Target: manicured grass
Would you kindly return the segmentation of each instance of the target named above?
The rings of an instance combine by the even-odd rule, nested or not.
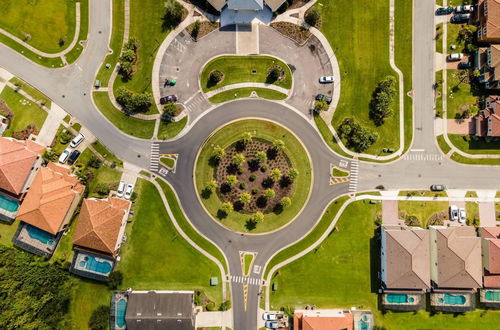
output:
[[[415,313],[411,312],[391,313],[384,314],[380,311],[376,292],[379,288],[376,273],[380,271],[379,258],[379,245],[374,237],[374,221],[376,216],[380,211],[380,204],[372,205],[358,201],[348,206],[337,224],[339,231],[333,233],[322,243],[318,249],[312,251],[305,256],[282,268],[272,282],[278,282],[278,290],[271,293],[271,309],[278,309],[284,306],[303,308],[307,305],[315,305],[317,309],[326,308],[345,308],[370,309],[374,315],[376,325],[388,329],[438,329],[447,328],[492,329],[497,327],[500,311],[480,311],[468,312],[463,315],[440,313],[431,316],[429,312],[422,311]]]
[[[379,137],[377,142],[364,152],[372,154],[379,154],[382,148],[391,148],[397,150],[399,146],[399,114],[398,98],[396,97],[393,105],[394,113],[393,117],[387,119],[384,125],[377,127],[369,117],[369,106],[372,94],[378,82],[388,75],[397,76],[389,64],[389,1],[356,2],[345,0],[339,1],[320,1],[323,17],[322,31],[329,41],[334,51],[340,67],[342,86],[341,96],[332,121],[333,125],[336,129],[345,117],[352,117],[363,126],[378,133]],[[411,67],[411,25],[406,24],[398,26],[402,31],[397,32],[398,47],[402,40],[410,40],[410,46],[405,44],[401,51],[396,51],[397,62],[403,66],[401,69],[405,71]],[[405,12],[405,21],[411,17],[411,1],[409,7],[400,9]],[[412,85],[405,85],[405,89],[410,88]],[[409,49],[409,54],[405,53]]]
[[[167,157],[161,157],[160,160],[160,162],[169,168],[173,168],[175,164],[175,160],[173,158]]]
[[[107,92],[94,92],[93,95],[96,105],[104,116],[109,120],[119,129],[125,133],[136,137],[148,139],[152,137],[154,132],[155,120],[144,120],[128,116],[127,116],[121,111],[115,108],[109,99]]]
[[[447,70],[447,118],[454,119],[458,116],[460,117],[462,113],[468,106],[476,103],[476,97],[472,94],[470,85],[464,82],[460,82],[460,79],[458,75],[459,70]]]
[[[177,222],[182,229],[184,233],[188,236],[199,246],[220,261],[224,268],[226,272],[228,271],[224,256],[216,246],[207,240],[196,231],[191,224],[186,218],[173,191],[170,186],[161,179],[157,178],[156,181],[160,184],[169,204],[171,210]]]
[[[46,107],[50,109],[51,107],[51,103],[50,99],[33,87],[27,83],[20,79],[16,77],[13,77],[9,82],[13,84],[18,84],[22,90],[33,98],[41,103],[44,103]]]
[[[446,191],[439,191],[419,190],[415,190],[413,191],[400,191],[398,195],[399,196],[407,196],[426,197],[447,197],[447,195]]]
[[[472,137],[468,142],[464,140],[464,136],[456,134],[447,134],[450,140],[456,148],[464,152],[471,154],[500,154],[500,142],[486,142],[482,137],[475,141]]]
[[[53,68],[63,67],[63,63],[60,57],[52,58],[48,58],[42,57],[34,53],[18,43],[2,34],[0,34],[0,43],[4,44],[14,50],[23,55],[32,61],[36,63],[46,67]]]
[[[443,31],[443,23],[440,23],[436,25],[436,29],[435,32],[437,37],[439,34],[439,37],[435,39],[435,44],[436,52],[441,53],[443,53],[443,35],[442,37]]]
[[[81,41],[87,40],[88,33],[89,17],[89,7],[88,0],[79,0],[81,3],[80,12],[81,14],[80,29],[77,42],[74,48],[64,56],[69,64],[70,64],[76,61],[83,51],[83,47],[78,43]]]
[[[349,175],[349,173],[348,171],[344,171],[337,168],[333,168],[332,172],[332,176],[337,177],[345,177]]]
[[[82,127],[80,123],[75,123],[70,127],[74,130],[78,132],[80,132],[81,128]]]
[[[447,47],[446,52],[449,53],[460,53],[464,51],[464,47],[465,45],[463,41],[458,40],[458,35],[462,24],[456,24],[451,23],[447,24]],[[453,45],[457,48],[453,49],[452,50],[452,46]]]
[[[142,170],[138,173],[141,175],[145,176],[149,178],[151,177],[151,174],[148,172],[144,170]]]
[[[467,205],[465,206],[466,212],[466,216],[467,220],[480,219],[479,214],[479,206],[477,202],[468,202],[464,203]]]
[[[444,211],[448,211],[449,204],[448,202],[434,201],[398,201],[398,208],[399,212],[403,212],[410,217],[412,215],[417,217],[420,221],[421,226],[426,229],[427,223],[429,219],[433,214]]]
[[[248,88],[241,88],[229,90],[224,91],[213,96],[209,98],[209,101],[216,104],[225,102],[237,99],[242,98],[250,97],[252,92],[255,91],[260,99],[261,98],[273,100],[281,100],[286,99],[287,95],[277,91],[269,89],[263,88],[255,88],[252,87]]]
[[[439,146],[441,150],[444,154],[448,154],[448,153],[451,149],[451,148],[447,143],[444,138],[443,135],[438,135],[437,137],[437,141]]]
[[[314,118],[315,123],[317,128],[327,145],[336,153],[340,155],[348,158],[352,158],[353,157],[349,155],[343,151],[335,139],[333,135],[329,129],[325,121],[319,116],[315,115]]]
[[[105,284],[78,277],[75,277],[75,284],[73,292],[73,296],[69,306],[69,315],[71,319],[71,329],[85,330],[89,329],[88,322],[93,311],[98,307],[102,305],[110,306],[112,291]]]
[[[443,80],[443,70],[440,70],[435,73],[436,90],[436,94],[435,107],[436,108],[435,112],[436,116],[442,118],[443,116],[443,96],[442,92],[443,84],[442,86]]]
[[[109,46],[112,49],[113,53],[106,56],[100,69],[96,77],[96,80],[101,80],[101,87],[107,87],[111,75],[120,55],[121,50],[123,41],[124,29],[124,0],[114,0],[113,3],[113,17],[112,33]],[[105,67],[108,62],[111,66],[109,69]]]
[[[466,197],[478,197],[476,192],[474,191],[467,191],[466,194],[465,198]]]
[[[161,121],[160,124],[158,132],[158,139],[161,140],[165,140],[170,139],[176,136],[183,130],[186,125],[188,121],[188,117],[187,116],[176,122],[167,122]]]
[[[457,153],[453,153],[450,158],[451,159],[459,163],[465,164],[476,165],[500,165],[500,159],[490,158],[470,158],[464,157],[460,155]]]
[[[30,124],[34,124],[39,131],[42,127],[48,114],[34,103],[26,99],[21,95],[9,87],[5,86],[0,96],[0,99],[4,100],[8,107],[13,111],[14,115],[12,122],[9,128],[4,132],[4,136],[12,136],[13,132],[22,130]]]
[[[43,1],[21,0],[2,0],[0,3],[0,27],[13,34],[39,50],[49,53],[56,53],[67,48],[73,39],[75,28],[76,8],[75,1],[61,0],[47,0]],[[58,45],[60,38],[65,38],[67,42],[62,46]],[[26,33],[32,36],[29,40],[25,40]]]
[[[274,82],[273,84],[287,89],[291,88],[292,82],[292,74],[290,68],[283,62],[276,58],[268,56],[220,56],[207,63],[203,69],[200,76],[200,83],[203,91],[205,92],[217,89],[229,85],[238,83],[251,82],[266,83],[270,67],[276,65],[280,66],[285,73],[284,80]],[[211,84],[209,80],[210,73],[215,70],[221,71],[224,75],[223,80],[215,85]],[[251,72],[255,69],[255,73]]]
[[[62,236],[61,240],[58,245],[56,250],[52,256],[49,262],[56,262],[56,260],[59,264],[63,264],[66,262],[71,263],[74,255],[73,250],[73,238],[78,220],[78,215],[74,215],[71,221],[69,232],[65,235]]]
[[[181,237],[174,227],[168,215],[158,192],[152,183],[139,179],[137,185],[139,198],[135,206],[135,218],[127,230],[129,239],[122,249],[121,255],[122,259],[117,268],[122,271],[124,276],[122,288],[132,287],[137,290],[148,290],[152,289],[161,290],[169,289],[182,290],[192,290],[196,289],[203,290],[215,303],[221,303],[222,299],[221,284],[212,288],[209,284],[209,280],[212,275],[221,279],[220,269],[213,262],[206,258]]]
[[[106,160],[110,162],[114,162],[117,166],[122,167],[123,167],[123,161],[119,159],[112,153],[102,144],[98,141],[92,143],[92,146],[96,152],[103,156]]]
[[[251,132],[255,138],[261,138],[271,142],[280,139],[285,143],[284,153],[290,158],[291,165],[298,170],[299,174],[293,185],[294,192],[291,197],[292,205],[284,209],[279,215],[272,212],[266,214],[263,222],[258,224],[251,232],[256,233],[268,232],[283,226],[293,219],[302,208],[309,195],[312,173],[309,156],[298,139],[292,133],[280,126],[270,122],[258,120],[242,120],[231,124],[220,129],[206,141],[199,155],[196,166],[195,177],[196,187],[202,202],[209,214],[215,218],[218,211],[221,207],[222,203],[216,193],[211,194],[208,198],[203,198],[201,194],[205,187],[214,177],[214,167],[210,167],[210,159],[213,154],[213,147],[218,145],[224,148],[239,140],[243,132]],[[247,232],[246,223],[252,216],[234,211],[221,220],[216,220],[228,228],[241,232]]]
[[[13,246],[12,241],[12,239],[17,229],[19,224],[19,220],[15,220],[11,225],[7,224],[3,222],[0,222],[0,244],[5,245],[11,247]]]
[[[244,275],[248,275],[254,258],[254,255],[252,254],[245,254],[244,257]]]
[[[311,230],[304,238],[292,245],[279,252],[271,259],[266,267],[264,274],[264,279],[266,279],[271,269],[276,265],[299,253],[307,248],[317,241],[326,230],[333,220],[342,205],[348,200],[348,196],[343,196],[330,203],[321,218]]]

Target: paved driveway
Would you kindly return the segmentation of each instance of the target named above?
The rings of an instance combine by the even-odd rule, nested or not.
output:
[[[479,205],[479,209],[480,225],[483,227],[496,227],[496,220],[495,203],[493,202],[480,202]]]
[[[448,134],[458,134],[462,135],[475,134],[475,123],[472,118],[468,118],[470,119],[462,119],[458,120],[454,119],[447,119],[447,126]]]

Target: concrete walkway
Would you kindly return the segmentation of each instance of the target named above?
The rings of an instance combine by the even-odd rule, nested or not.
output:
[[[53,102],[52,101],[50,110],[46,119],[37,137],[36,138],[36,142],[44,146],[50,146],[56,134],[59,127],[63,122],[63,120],[67,114],[62,108]]]
[[[480,226],[483,227],[496,227],[496,216],[495,203],[493,202],[482,202],[480,203],[479,204],[479,210]]]
[[[236,54],[241,55],[254,55],[259,54],[259,24],[254,22],[250,25],[236,25]]]
[[[3,89],[7,84],[8,81],[14,77],[11,73],[6,70],[2,68],[0,68],[0,93],[1,93]]]
[[[223,312],[219,311],[209,312],[198,312],[196,315],[196,324],[195,328],[201,328],[220,327],[225,328],[223,327],[232,328],[233,326],[233,310],[223,311]]]
[[[404,225],[404,221],[400,220],[399,218],[398,205],[398,201],[392,200],[383,200],[382,203],[382,223],[386,225]]]
[[[241,88],[264,88],[274,90],[278,92],[280,92],[286,95],[290,95],[292,91],[291,89],[286,89],[272,84],[260,83],[236,83],[238,84],[233,84],[225,86],[209,92],[205,93],[205,96],[208,98],[225,91],[230,90]]]

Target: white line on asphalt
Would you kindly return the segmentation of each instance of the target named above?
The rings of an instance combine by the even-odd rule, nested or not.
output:
[[[423,152],[426,150],[422,149],[410,149],[411,152]]]

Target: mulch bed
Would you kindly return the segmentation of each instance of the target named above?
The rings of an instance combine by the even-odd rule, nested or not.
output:
[[[190,34],[192,38],[196,41],[200,39],[208,34],[213,31],[219,28],[219,23],[214,23],[207,21],[202,21],[204,22],[200,22],[200,25],[199,30],[197,35],[193,35],[193,31],[194,25],[196,23],[193,23],[186,28],[186,31]]]
[[[311,32],[304,28],[298,25],[288,22],[274,22],[269,25],[282,34],[290,38],[299,44],[303,44],[311,36]]]
[[[293,184],[285,184],[288,178],[284,177],[278,182],[271,182],[267,184],[264,182],[268,179],[271,169],[278,168],[284,176],[291,167],[290,159],[281,151],[273,152],[272,144],[269,141],[254,139],[250,142],[241,151],[241,144],[235,143],[227,148],[225,156],[220,160],[215,173],[215,179],[220,187],[218,195],[225,202],[231,202],[234,206],[235,211],[246,213],[253,213],[259,211],[263,213],[279,212],[279,201],[284,197],[290,197],[293,193]],[[238,153],[242,153],[245,157],[246,161],[240,166],[244,171],[240,175],[237,171],[237,167],[232,164],[232,158]],[[261,151],[267,152],[268,156],[268,160],[255,166],[252,161],[255,157],[256,153]],[[238,179],[238,184],[228,188],[225,182],[228,175],[236,175]],[[272,188],[276,193],[274,198],[266,201],[262,196],[265,189]],[[252,197],[250,203],[243,205],[239,201],[240,195],[245,192],[250,193]],[[255,181],[250,181],[250,175],[256,175]],[[265,172],[261,168],[267,164],[268,168]],[[252,189],[258,189],[258,193],[253,194]],[[247,187],[241,188],[240,183],[244,183]]]

